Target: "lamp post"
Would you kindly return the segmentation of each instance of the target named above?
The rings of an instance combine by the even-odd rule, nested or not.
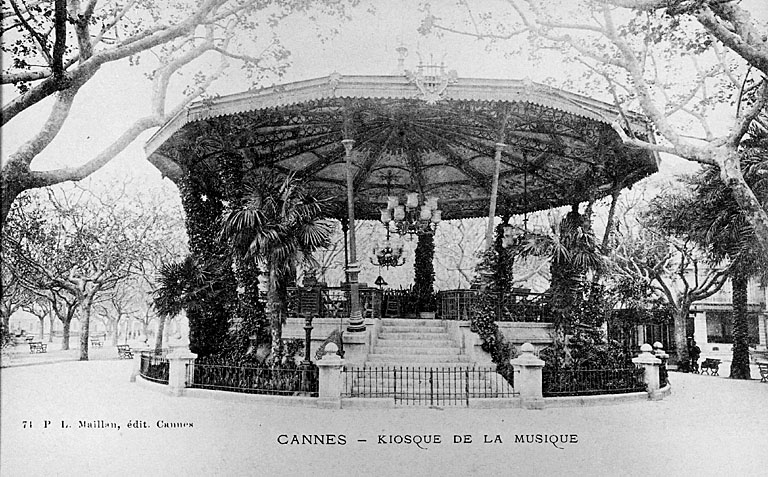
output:
[[[305,323],[304,327],[305,333],[305,360],[301,363],[311,368],[312,363],[311,358],[311,336],[313,328],[312,323],[312,318],[311,314],[307,314],[305,318]]]

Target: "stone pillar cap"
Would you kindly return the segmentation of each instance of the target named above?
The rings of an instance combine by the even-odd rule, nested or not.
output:
[[[330,342],[325,345],[324,349],[325,353],[323,355],[321,359],[316,362],[317,366],[339,365],[343,361],[337,353],[339,349],[337,345],[332,342]]]
[[[527,342],[521,346],[521,350],[522,354],[518,357],[510,360],[510,363],[514,366],[521,366],[542,367],[545,365],[544,361],[535,356],[533,353],[535,349],[531,343]]]

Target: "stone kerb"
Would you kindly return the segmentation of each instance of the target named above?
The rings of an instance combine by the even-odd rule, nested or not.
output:
[[[337,409],[341,409],[342,377],[342,369],[345,361],[337,355],[338,348],[335,343],[328,343],[325,347],[325,353],[322,358],[316,362],[319,373],[318,378],[319,384],[317,407]]]
[[[515,371],[520,373],[515,378],[515,391],[519,393],[522,407],[528,409],[544,409],[544,400],[542,392],[542,370],[545,364],[544,361],[538,358],[533,354],[535,349],[531,343],[527,342],[521,346],[521,355],[509,361],[513,366]]]
[[[172,351],[167,357],[169,364],[169,371],[168,394],[175,396],[182,396],[186,387],[187,381],[187,364],[198,356],[186,349],[180,348]]]
[[[653,355],[653,347],[646,343],[640,346],[640,355],[631,361],[644,369],[644,380],[649,398],[653,400],[659,400],[663,398],[660,388],[660,376],[659,376],[662,360]]]

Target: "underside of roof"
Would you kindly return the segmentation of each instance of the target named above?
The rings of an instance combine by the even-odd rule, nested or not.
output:
[[[488,215],[497,144],[501,151],[498,203],[499,215],[546,209],[595,199],[625,187],[656,171],[656,159],[650,152],[625,147],[614,127],[620,117],[625,133],[648,139],[646,124],[638,116],[622,117],[610,105],[547,87],[518,81],[464,80],[429,89],[400,77],[348,77],[334,76],[236,95],[194,105],[164,126],[146,145],[150,159],[169,159],[184,169],[218,172],[223,156],[238,158],[240,171],[246,179],[261,168],[296,174],[325,197],[330,197],[339,216],[346,216],[346,164],[342,139],[353,139],[353,169],[356,218],[376,220],[389,195],[404,196],[408,191],[438,197],[444,220]]]

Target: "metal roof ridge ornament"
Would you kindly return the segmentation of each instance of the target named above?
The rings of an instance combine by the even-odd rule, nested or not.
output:
[[[405,75],[409,82],[415,84],[421,93],[422,97],[428,105],[434,104],[441,99],[444,92],[449,84],[453,84],[458,82],[458,76],[455,70],[446,71],[443,61],[439,65],[433,64],[424,65],[419,54],[420,60],[417,71],[405,70]]]
[[[329,84],[334,95],[335,95],[337,89],[342,78],[342,76],[339,72],[335,71],[328,76],[328,84]]]

